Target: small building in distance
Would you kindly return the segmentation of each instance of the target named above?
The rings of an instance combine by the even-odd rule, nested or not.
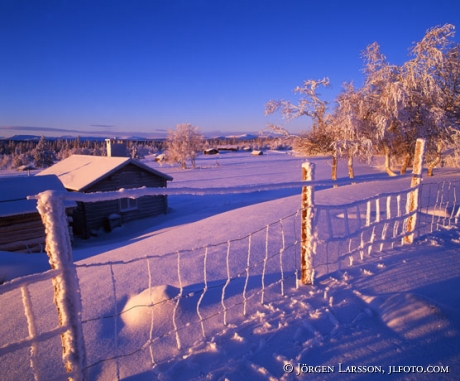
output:
[[[129,189],[144,187],[167,187],[167,180],[172,182],[173,178],[129,157],[114,157],[113,143],[108,141],[108,151],[113,157],[107,157],[83,155],[73,155],[42,171],[37,176],[52,174],[56,175],[67,190],[85,193],[112,191],[116,191],[122,188]],[[168,204],[166,194],[157,196],[146,196],[135,199],[126,198],[122,199],[87,203],[77,202],[77,207],[73,214],[73,222],[74,234],[83,238],[89,238],[102,228],[110,229],[120,223],[124,223],[139,219],[167,213]],[[121,154],[122,147],[117,147],[115,154]]]
[[[37,209],[37,200],[27,200],[27,196],[35,195],[48,190],[66,191],[60,180],[54,175],[48,175],[37,177],[17,176],[0,179],[0,251],[32,253],[39,252],[45,252],[45,229],[40,215]],[[77,206],[75,202],[67,201],[64,204],[68,216]]]
[[[214,148],[207,148],[209,149],[205,149],[204,152],[205,155],[215,155],[219,153],[218,149]]]

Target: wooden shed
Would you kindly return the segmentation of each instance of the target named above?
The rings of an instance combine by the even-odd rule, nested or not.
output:
[[[28,253],[45,251],[45,229],[37,209],[37,200],[27,200],[27,196],[37,194],[47,190],[54,190],[65,191],[64,186],[54,174],[40,177],[32,176],[33,177],[19,176],[0,179],[0,251],[20,252],[24,252]],[[65,202],[66,211],[69,215],[76,206],[76,202]]]
[[[87,193],[109,191],[116,191],[122,188],[129,189],[144,187],[167,187],[167,181],[171,181],[172,177],[162,173],[136,160],[126,157],[106,157],[82,155],[73,155],[37,174],[39,175],[55,174],[59,178],[67,190]],[[167,213],[168,204],[166,195],[146,196],[135,199],[124,199],[89,203],[77,202],[77,207],[73,214],[73,226],[74,234],[84,238],[94,235],[102,228],[110,230],[119,223],[124,223],[139,219]]]

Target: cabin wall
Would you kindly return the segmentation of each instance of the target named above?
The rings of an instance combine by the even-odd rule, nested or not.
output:
[[[37,211],[36,213],[31,213],[0,218],[0,251],[30,253],[40,253],[45,252],[45,244],[46,236],[45,229],[40,215]],[[68,216],[72,213],[72,209],[67,209],[66,212]],[[69,229],[72,238],[73,232]]]
[[[32,214],[28,214],[5,217],[0,218],[0,251],[17,252],[44,252],[45,242],[45,230],[40,216],[37,212]]]
[[[168,205],[166,196],[146,196],[137,199],[138,207],[134,210],[120,212],[120,200],[115,200],[91,203],[83,203],[79,202],[73,217],[75,234],[87,239],[93,232],[107,227],[107,220],[110,215],[117,214],[121,216],[121,222],[126,223],[135,220],[167,213],[167,209]],[[166,187],[167,183],[166,179],[143,170],[135,165],[129,164],[103,179],[85,190],[85,193],[112,191],[118,190],[122,188],[129,189],[144,187]]]

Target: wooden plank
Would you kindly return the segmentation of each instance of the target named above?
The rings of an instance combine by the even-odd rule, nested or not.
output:
[[[0,245],[0,251],[17,252],[40,252],[40,248],[45,248],[45,238],[41,239],[32,239],[9,243]]]
[[[44,229],[34,229],[36,230],[26,231],[22,232],[22,234],[13,234],[15,235],[10,234],[6,236],[2,236],[0,239],[0,243],[5,243],[23,240],[26,239],[32,239],[40,237],[45,237],[45,233]]]
[[[0,232],[4,234],[7,234],[15,232],[24,232],[33,229],[39,229],[45,230],[44,225],[40,222],[42,221],[29,221],[31,222],[18,223],[5,226],[0,226]]]
[[[6,227],[19,224],[29,224],[38,223],[42,224],[40,215],[37,213],[12,216],[0,218],[0,228],[2,227]]]

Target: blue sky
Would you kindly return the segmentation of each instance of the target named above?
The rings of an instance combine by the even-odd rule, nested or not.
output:
[[[333,86],[321,92],[325,99],[333,101],[345,81],[354,81],[358,86],[362,79],[362,62],[360,55],[367,45],[377,41],[390,62],[400,64],[408,59],[408,49],[432,27],[450,22],[460,29],[460,2],[456,0],[347,1],[343,0],[168,0],[82,1],[0,0],[0,136],[6,137],[17,134],[30,134],[50,136],[77,135],[119,136],[127,134],[154,137],[181,123],[192,123],[207,135],[258,132],[269,123],[281,124],[293,132],[308,128],[310,121],[306,118],[287,123],[278,116],[264,116],[264,105],[271,99],[297,99],[292,90],[304,80],[329,77]],[[458,33],[454,40],[460,41]]]

